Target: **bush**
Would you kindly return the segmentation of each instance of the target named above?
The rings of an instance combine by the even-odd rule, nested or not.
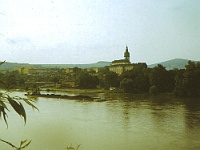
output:
[[[132,93],[133,92],[135,88],[133,80],[131,79],[124,78],[120,83],[120,85],[121,89],[125,92]]]
[[[155,86],[151,86],[149,90],[149,93],[153,95],[156,95],[160,92],[158,92],[158,88]]]

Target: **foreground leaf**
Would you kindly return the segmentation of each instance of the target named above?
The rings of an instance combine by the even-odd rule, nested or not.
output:
[[[1,141],[9,145],[13,148],[15,148],[15,150],[21,150],[27,147],[28,147],[31,142],[31,140],[27,142],[27,140],[21,141],[20,146],[21,147],[18,147],[14,145],[10,142],[6,141],[2,139],[0,139],[0,141]]]
[[[16,149],[17,149],[17,147],[11,143],[1,139],[0,140],[1,141],[7,144]]]
[[[4,61],[2,62],[0,62],[0,66],[1,65],[6,62]]]
[[[3,101],[0,100],[0,106],[3,106],[7,111],[8,109],[6,105]]]
[[[69,146],[67,146],[66,150],[74,150],[78,150],[81,145],[81,144],[78,145],[76,149],[73,147],[72,148],[72,144]]]
[[[27,147],[30,145],[30,143],[32,142],[31,140],[28,143],[27,140],[23,141],[21,143],[23,142],[23,144],[22,145],[20,145],[20,148],[23,149]],[[23,147],[23,144],[25,144]],[[27,143],[26,142],[27,142]],[[25,144],[26,143],[26,144]]]
[[[8,95],[8,100],[10,104],[17,113],[24,118],[25,124],[26,122],[26,114],[25,110],[23,106],[19,101],[19,103],[14,100],[9,96]]]
[[[0,116],[1,118],[1,113],[3,113],[3,117],[5,122],[8,128],[8,124],[6,118],[7,117],[8,117],[5,111],[5,108],[2,106],[0,106]]]
[[[34,109],[40,110],[35,106],[27,99],[23,98],[22,100],[25,102]]]

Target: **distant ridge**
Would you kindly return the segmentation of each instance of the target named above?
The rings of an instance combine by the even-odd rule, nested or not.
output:
[[[100,67],[110,66],[111,62],[104,61],[100,61],[96,63],[84,64],[38,64],[20,63],[16,63],[6,62],[0,66],[0,70],[11,70],[15,68],[22,67],[32,67],[40,69],[47,68],[72,68],[76,67],[81,68],[91,68],[95,67],[102,68]],[[150,68],[152,68],[158,65],[159,64],[163,65],[167,70],[171,70],[175,68],[182,69],[184,69],[186,64],[187,64],[189,60],[187,59],[173,59],[166,61],[149,65],[147,66]],[[195,62],[197,62],[196,60]]]
[[[3,63],[0,67],[0,70],[10,70],[14,68],[28,66],[30,66],[30,64],[26,63],[14,63],[7,62]]]
[[[108,66],[112,63],[110,62],[104,61],[100,61],[96,63],[84,64],[40,64],[40,66],[47,68],[56,68],[54,67],[61,68],[72,68],[76,67],[81,68],[92,68],[99,67],[97,68]]]
[[[6,62],[0,66],[0,70],[11,70],[15,68],[22,67],[31,67],[29,66],[36,68],[42,69],[43,68],[72,68],[76,67],[81,68],[86,68],[101,67],[109,66],[112,63],[110,62],[104,61],[100,61],[96,63],[84,64],[36,64],[22,63],[18,63]]]
[[[162,66],[166,67],[167,70],[171,70],[175,68],[180,69],[184,69],[185,67],[185,65],[187,65],[189,60],[188,59],[184,59],[176,58],[177,59],[173,59],[166,61],[162,62],[149,65],[147,66],[151,68],[152,68],[158,65],[159,64],[164,65]]]

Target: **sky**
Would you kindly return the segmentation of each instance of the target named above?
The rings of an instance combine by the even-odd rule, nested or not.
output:
[[[94,63],[100,61],[112,61],[116,59],[122,59],[127,45],[130,53],[130,59],[132,63],[145,62],[148,64],[156,63],[176,58],[180,58],[200,61],[200,0],[0,0],[0,59],[1,61],[38,64],[65,64]]]

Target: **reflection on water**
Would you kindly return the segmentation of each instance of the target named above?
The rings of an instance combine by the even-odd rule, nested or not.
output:
[[[73,143],[74,146],[81,144],[80,150],[120,150],[124,149],[129,150],[135,149],[136,150],[162,149],[185,150],[190,149],[195,150],[200,148],[200,100],[181,100],[173,99],[167,96],[163,97],[150,97],[147,95],[140,95],[105,93],[97,93],[90,96],[103,97],[109,101],[103,102],[81,102],[70,100],[39,98],[36,99],[36,105],[40,110],[39,112],[35,111],[28,107],[26,107],[28,119],[25,127],[23,123],[23,119],[16,115],[13,111],[9,113],[9,129],[7,130],[2,120],[0,123],[1,131],[0,137],[17,144],[21,140],[28,139],[32,139],[32,143],[27,149],[32,150],[40,149],[43,150],[62,150]],[[0,148],[4,150],[8,150],[11,148],[3,143],[0,143]],[[24,93],[16,92],[11,94],[22,96]]]
[[[191,100],[186,100],[185,103],[185,109],[188,111],[185,111],[185,118],[184,116],[185,122],[185,136],[186,136],[188,140],[187,139],[188,144],[190,144],[192,148],[190,149],[200,149],[200,142],[199,138],[200,132],[200,100],[193,100],[191,103]]]

